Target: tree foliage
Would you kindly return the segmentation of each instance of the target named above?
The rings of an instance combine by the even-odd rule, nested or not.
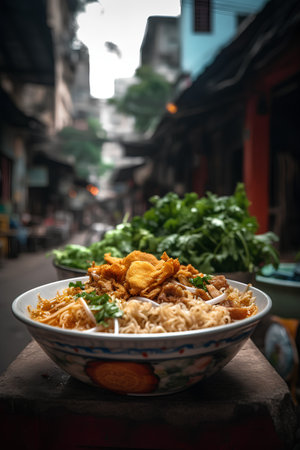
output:
[[[129,87],[123,97],[111,99],[111,103],[115,104],[118,111],[126,115],[134,116],[136,131],[143,132],[153,129],[159,119],[165,110],[165,106],[170,96],[172,88],[171,84],[161,75],[153,71],[152,67],[142,66],[136,70],[135,77],[137,78],[137,82]]]
[[[58,134],[61,141],[61,146],[62,152],[66,155],[74,157],[75,163],[75,168],[77,173],[80,177],[87,178],[92,174],[99,175],[103,174],[109,167],[103,163],[101,156],[102,145],[105,138],[106,134],[98,120],[94,118],[89,118],[87,121],[87,126],[85,130],[80,129],[73,127],[65,127]]]

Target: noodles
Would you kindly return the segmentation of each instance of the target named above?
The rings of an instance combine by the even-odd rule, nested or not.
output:
[[[160,260],[149,254],[136,251],[123,258],[113,258],[106,256],[108,263],[101,266],[92,265],[89,271],[89,280],[83,284],[79,282],[74,283],[50,300],[39,297],[36,308],[28,308],[30,316],[33,320],[52,326],[83,331],[91,329],[114,334],[116,319],[121,334],[159,333],[180,332],[223,325],[252,316],[258,312],[255,300],[249,286],[244,293],[228,285],[224,276],[213,276],[202,274],[190,265],[184,266],[164,253]],[[221,294],[225,294],[225,299],[218,304],[209,304],[208,300],[216,298]],[[141,300],[154,299],[154,304]]]
[[[191,330],[230,323],[230,315],[226,308],[221,306],[214,306],[206,305],[204,301],[195,300],[191,300],[187,303],[175,303],[177,304],[163,303],[157,308],[148,303],[141,303],[135,300],[130,300],[124,307],[124,316],[119,320],[121,333],[150,333],[173,332]]]
[[[39,296],[38,295],[39,301],[36,309],[28,308],[31,318],[42,323],[62,328],[83,330],[88,329],[96,325],[95,318],[92,317],[92,312],[88,313],[81,300],[75,301],[72,295],[72,288],[68,288],[61,294],[58,293],[56,297],[50,300],[45,299]]]

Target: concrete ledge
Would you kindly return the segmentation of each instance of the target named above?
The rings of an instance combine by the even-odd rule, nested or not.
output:
[[[292,448],[297,425],[295,408],[287,386],[250,339],[239,353],[220,373],[188,390],[177,394],[157,397],[129,397],[112,394],[76,381],[56,366],[35,342],[30,343],[0,378],[1,435],[11,448],[45,449],[66,450],[94,448],[195,449],[203,448],[216,449],[254,449],[274,449]]]

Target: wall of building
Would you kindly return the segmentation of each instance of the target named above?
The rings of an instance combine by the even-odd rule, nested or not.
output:
[[[143,41],[141,47],[141,65],[146,65],[151,66],[154,71],[161,74],[171,83],[175,82],[180,72],[180,61],[179,57],[180,51],[179,33],[178,29],[179,25],[179,19],[176,17],[152,16],[148,18],[147,25]]]
[[[236,34],[238,27],[238,17],[243,15],[252,14],[260,10],[267,0],[253,0],[246,4],[241,0],[233,0],[229,2],[225,0],[211,0],[211,32],[194,32],[194,9],[192,0],[182,0],[181,5],[180,33],[181,51],[181,71],[191,74],[192,78],[196,77],[204,70],[207,65],[211,63],[220,49],[227,44]]]
[[[57,131],[71,124],[73,111],[72,99],[70,90],[70,86],[73,80],[75,67],[72,60],[72,41],[74,37],[74,31],[72,27],[74,18],[68,9],[67,3],[56,0],[52,0],[48,2],[48,18],[49,24],[52,30],[53,39],[55,54],[55,85],[54,126],[54,131]]]

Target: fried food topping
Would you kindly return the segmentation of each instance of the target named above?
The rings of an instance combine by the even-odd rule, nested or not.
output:
[[[98,266],[94,264],[88,269],[89,279],[83,285],[81,281],[70,283],[68,288],[51,300],[40,298],[36,308],[29,308],[30,316],[35,320],[55,326],[84,330],[92,328],[98,331],[114,333],[159,333],[192,330],[222,325],[249,317],[257,312],[255,300],[249,287],[243,292],[230,286],[223,275],[214,276],[200,273],[191,265],[186,266],[180,265],[178,259],[169,258],[167,253],[163,253],[160,259],[151,254],[135,251],[123,258],[115,258],[109,254],[105,255],[106,263]]]
[[[106,292],[110,294],[114,293],[117,297],[126,300],[133,296],[145,296],[160,303],[164,301],[173,301],[180,300],[185,297],[186,291],[178,286],[180,285],[189,287],[193,289],[193,285],[190,280],[204,275],[199,273],[191,264],[185,266],[180,264],[179,259],[170,258],[165,251],[159,260],[151,254],[136,250],[132,252],[123,258],[112,257],[110,253],[105,254],[106,264],[98,266],[93,264],[88,270],[91,283],[102,293]],[[203,300],[208,300],[216,297],[222,293],[228,286],[226,279],[223,275],[210,277],[206,283],[206,276],[200,288],[194,288],[195,294]]]

